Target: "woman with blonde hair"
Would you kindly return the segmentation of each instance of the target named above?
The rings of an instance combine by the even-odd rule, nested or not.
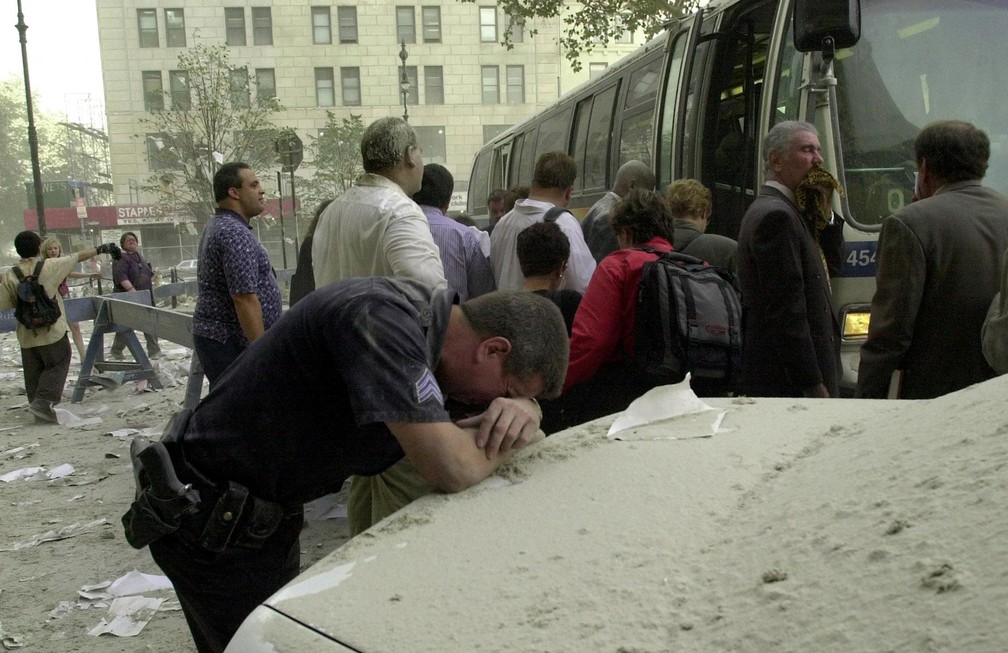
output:
[[[40,252],[43,258],[58,258],[62,256],[62,246],[59,240],[54,237],[48,237],[42,243],[40,247]],[[70,322],[68,319],[68,325],[80,358],[83,362],[85,351],[80,325],[76,322]],[[67,278],[82,279],[95,279],[100,278],[100,274],[90,274],[75,272],[71,272]],[[65,278],[59,286],[59,293],[65,299],[69,297],[69,290]]]

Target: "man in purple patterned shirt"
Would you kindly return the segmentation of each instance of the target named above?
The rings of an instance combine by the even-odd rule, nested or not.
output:
[[[282,307],[280,291],[266,250],[253,233],[249,221],[264,210],[264,191],[254,171],[245,163],[232,162],[223,165],[214,176],[213,185],[218,209],[205,228],[201,238],[197,271],[199,293],[193,317],[193,336],[195,349],[211,387],[219,376],[250,343],[260,337],[281,315]]]

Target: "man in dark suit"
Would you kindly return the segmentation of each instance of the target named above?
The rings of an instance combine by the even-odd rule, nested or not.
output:
[[[940,396],[995,376],[982,354],[981,328],[991,302],[998,289],[1000,261],[1008,245],[1008,197],[981,185],[990,154],[990,143],[986,134],[968,122],[942,121],[927,125],[915,139],[915,155],[918,167],[916,201],[896,212],[882,223],[877,254],[877,288],[872,302],[869,335],[861,351],[857,392],[859,397],[887,398],[894,371],[901,371],[898,398],[916,399]]]
[[[834,316],[827,270],[812,227],[802,216],[795,201],[794,190],[810,169],[823,162],[816,127],[806,122],[786,121],[773,126],[763,141],[762,152],[766,182],[743,217],[738,242],[738,274],[742,292],[743,316],[743,355],[741,381],[743,393],[753,396],[837,397],[840,376],[839,327]]]

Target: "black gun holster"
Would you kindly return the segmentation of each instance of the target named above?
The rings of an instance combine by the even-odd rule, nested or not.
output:
[[[136,439],[131,445],[131,454],[137,490],[136,498],[122,519],[127,541],[135,548],[142,548],[163,536],[174,533],[190,544],[213,553],[220,553],[229,545],[248,548],[260,548],[265,540],[275,532],[284,518],[301,512],[301,503],[285,506],[253,496],[245,486],[234,481],[217,483],[207,478],[185,460],[181,439],[192,413],[191,409],[185,409],[173,415],[159,442],[151,443]],[[177,471],[189,482],[180,481]]]
[[[168,451],[162,442],[150,442],[137,437],[131,442],[130,453],[136,487],[136,497],[130,508],[122,517],[126,538],[130,545],[139,549],[163,536],[177,531],[184,517],[195,514],[199,507],[200,495],[191,484],[183,484],[179,479]],[[173,415],[166,428],[161,440],[174,441],[185,429],[191,410],[185,409]]]

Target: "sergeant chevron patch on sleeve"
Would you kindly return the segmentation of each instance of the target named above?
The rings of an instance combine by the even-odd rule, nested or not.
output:
[[[429,369],[426,368],[414,385],[417,404],[422,404],[430,400],[435,400],[438,405],[444,405],[444,400],[440,388],[434,376]]]

